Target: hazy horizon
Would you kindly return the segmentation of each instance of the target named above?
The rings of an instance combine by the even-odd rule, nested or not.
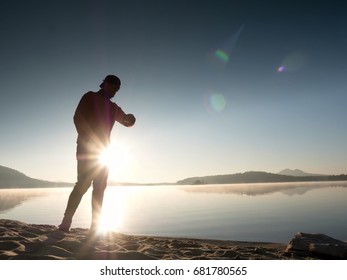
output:
[[[260,171],[275,173],[287,168],[318,174],[345,174],[347,153],[346,107],[347,97],[347,18],[343,3],[335,1],[261,1],[167,1],[46,1],[22,2],[21,9],[13,2],[2,3],[0,32],[3,38],[0,81],[2,86],[0,109],[1,165],[16,169],[30,177],[44,180],[74,182],[76,178],[75,144],[77,136],[72,119],[76,107],[82,95],[89,90],[97,91],[102,80],[108,74],[118,75],[123,83],[114,101],[126,112],[135,114],[138,123],[132,128],[126,128],[116,123],[111,138],[114,145],[114,161],[110,171],[110,180],[121,182],[173,182],[190,177]]]

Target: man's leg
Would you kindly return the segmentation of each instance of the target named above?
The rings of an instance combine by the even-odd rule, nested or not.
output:
[[[105,167],[100,167],[98,175],[95,178],[93,183],[92,202],[92,216],[91,231],[95,231],[98,228],[100,216],[102,208],[104,193],[107,185],[108,171],[108,167],[104,166]]]
[[[83,196],[87,191],[91,184],[94,173],[94,166],[92,161],[88,160],[78,160],[77,165],[77,171],[78,175],[77,177],[77,181],[69,197],[63,220],[59,228],[64,231],[68,232],[72,222],[72,219],[78,207]]]

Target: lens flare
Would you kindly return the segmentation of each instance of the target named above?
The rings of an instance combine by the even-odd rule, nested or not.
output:
[[[219,93],[215,93],[210,96],[210,104],[213,110],[217,112],[221,112],[225,109],[226,105],[226,101],[224,95],[223,95]]]
[[[226,64],[227,63],[228,63],[230,57],[229,56],[226,52],[220,49],[218,49],[214,52],[214,56],[220,60],[222,62]]]
[[[285,66],[280,66],[279,68],[278,66],[277,72],[279,72],[280,73],[285,72],[286,68],[285,70]]]
[[[308,62],[308,56],[303,52],[299,51],[289,55],[282,61],[281,65],[277,70],[277,72],[281,73],[284,72],[296,72],[300,70],[306,66]]]
[[[239,37],[244,27],[244,25],[242,25],[233,35],[228,38],[221,44],[217,47],[212,50],[209,54],[210,59],[212,63],[218,66],[222,66],[223,67],[229,63],[231,55],[233,55],[235,50],[235,47],[239,39]]]

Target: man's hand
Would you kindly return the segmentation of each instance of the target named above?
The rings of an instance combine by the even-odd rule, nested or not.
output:
[[[123,121],[124,122],[122,122],[124,126],[129,127],[133,126],[135,124],[136,120],[136,119],[133,114],[128,114],[124,116]]]

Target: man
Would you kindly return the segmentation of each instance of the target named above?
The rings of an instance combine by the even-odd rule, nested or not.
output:
[[[77,107],[74,117],[74,123],[78,134],[77,143],[77,181],[69,197],[67,205],[62,222],[59,226],[60,230],[68,232],[71,225],[73,216],[82,198],[93,182],[92,203],[92,221],[90,230],[94,232],[97,228],[103,201],[104,193],[107,183],[108,173],[108,167],[100,164],[99,157],[100,153],[110,144],[110,136],[115,120],[127,127],[133,126],[136,120],[133,114],[125,114],[123,110],[116,104],[110,101],[115,95],[120,88],[121,83],[119,78],[113,75],[108,75],[103,81],[100,86],[101,89],[97,92],[89,92],[83,95]]]

